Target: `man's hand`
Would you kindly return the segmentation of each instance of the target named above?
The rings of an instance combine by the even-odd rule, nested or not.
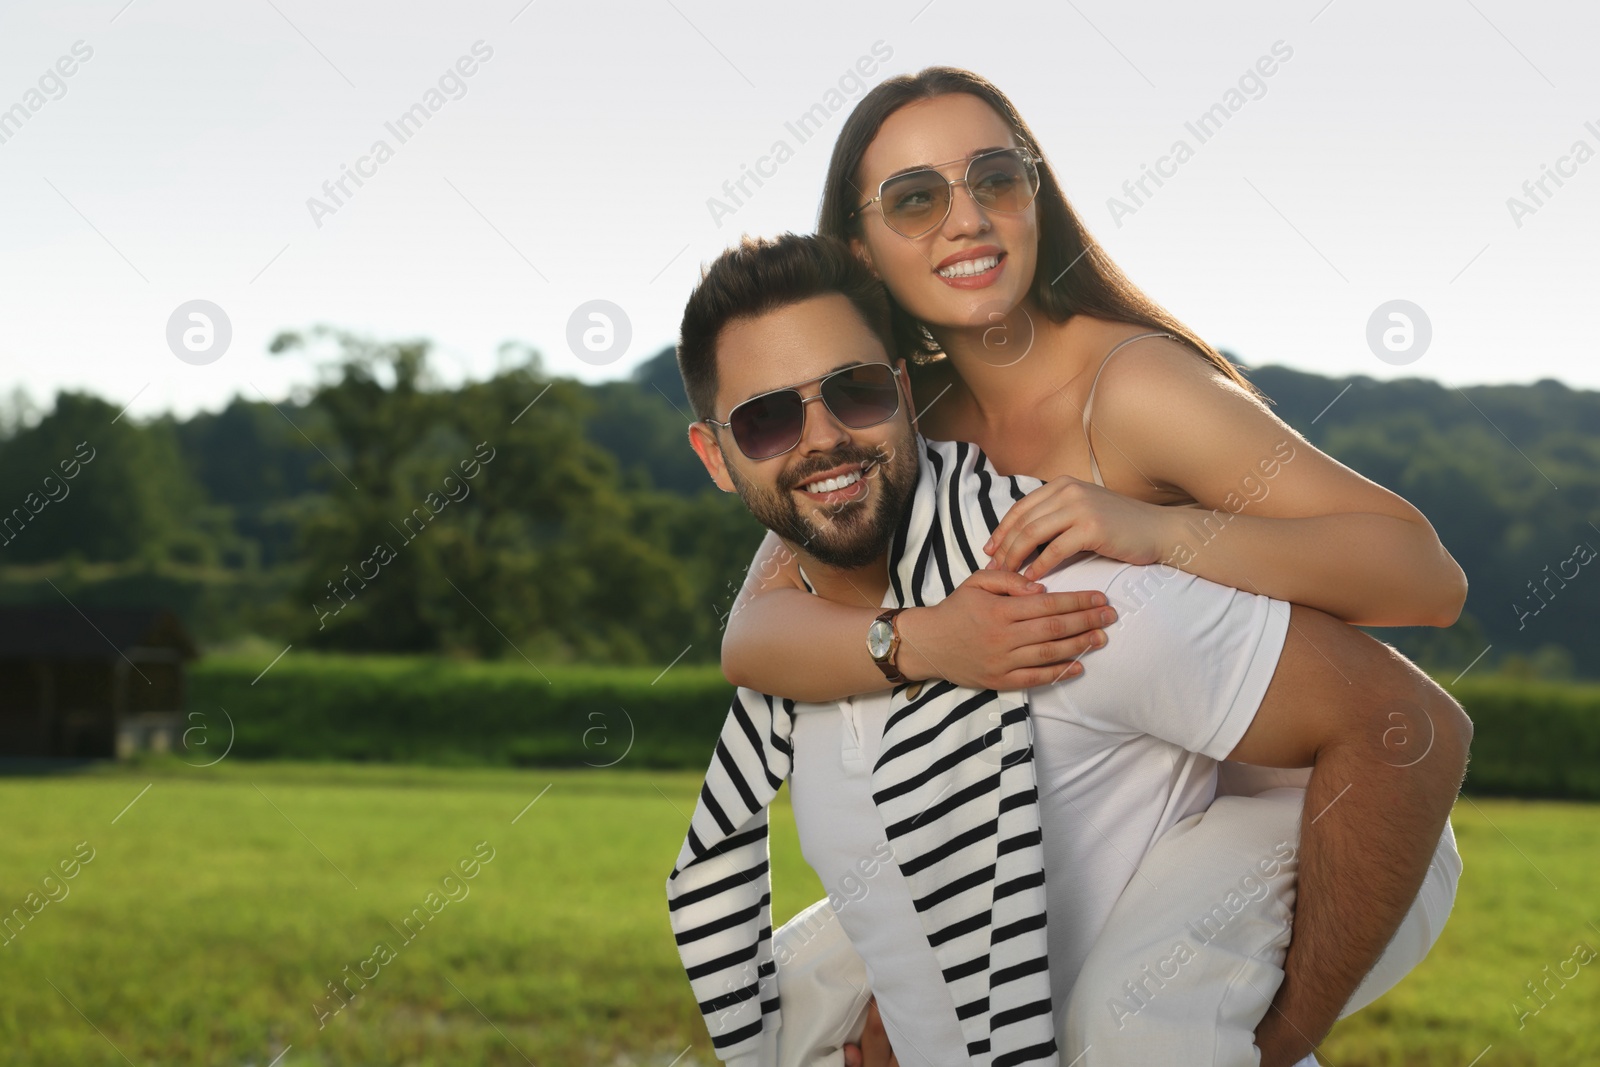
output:
[[[1298,1032],[1288,1018],[1275,1008],[1269,1008],[1268,1014],[1257,1028],[1255,1042],[1259,1055],[1259,1067],[1290,1067],[1301,1062],[1314,1046],[1308,1037]],[[850,1067],[847,1054],[846,1065]]]
[[[1076,659],[1107,642],[1104,627],[1115,621],[1116,613],[1099,590],[1052,593],[1012,572],[980,570],[971,575],[937,606],[909,608],[897,618],[902,641],[897,660],[903,675],[914,680],[939,678],[974,689],[1016,690],[1033,688],[1076,676],[1085,668]]]
[[[875,997],[868,1001],[866,1022],[859,1045],[848,1043],[844,1046],[844,1057],[845,1067],[899,1067],[877,1009]]]

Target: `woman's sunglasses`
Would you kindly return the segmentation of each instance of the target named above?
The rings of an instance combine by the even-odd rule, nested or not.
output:
[[[804,398],[795,386],[754,396],[732,408],[728,422],[705,419],[711,425],[729,429],[742,454],[755,461],[773,458],[796,448],[804,433],[805,405],[819,399],[842,425],[859,430],[889,421],[899,410],[900,392],[897,381],[900,370],[885,363],[864,363],[838,370],[818,379],[818,395]]]
[[[984,209],[1010,213],[1023,211],[1033,200],[1040,185],[1037,161],[1026,148],[1013,148],[984,153],[970,158],[964,178],[949,180],[931,167],[891,177],[880,184],[878,195],[851,212],[852,219],[877,202],[886,224],[894,231],[908,238],[920,237],[942,224],[949,214],[955,184],[965,184],[975,201]]]

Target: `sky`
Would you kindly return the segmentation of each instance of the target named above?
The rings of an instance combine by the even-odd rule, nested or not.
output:
[[[1078,212],[1131,279],[1207,339],[1250,365],[1277,363],[1328,375],[1421,376],[1456,385],[1553,379],[1600,390],[1600,348],[1589,325],[1600,283],[1600,74],[1589,53],[1600,32],[1595,5],[1474,0],[1306,0],[1204,4],[1099,0],[979,5],[940,0],[766,6],[701,0],[380,2],[71,0],[0,6],[0,394],[20,386],[45,408],[59,389],[92,391],[138,417],[219,409],[232,398],[303,396],[320,371],[311,353],[269,354],[274,335],[324,325],[381,339],[428,337],[442,382],[492,375],[508,342],[538,349],[548,372],[593,381],[620,376],[674,340],[683,303],[702,266],[742,235],[812,230],[831,144],[853,103],[883,78],[937,64],[972,68],[1006,91],[1033,129]],[[734,201],[724,187],[751,169],[767,174]],[[802,139],[794,123],[818,105],[825,118]],[[1197,119],[1219,104],[1227,119],[1201,131]]]

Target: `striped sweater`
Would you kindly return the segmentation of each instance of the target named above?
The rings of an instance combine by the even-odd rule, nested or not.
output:
[[[896,688],[871,781],[876,807],[957,1010],[970,1061],[979,1067],[1058,1064],[1048,971],[1042,842],[1025,692],[976,691],[937,681]],[[666,885],[672,930],[718,1057],[731,1064],[758,1064],[780,1022],[780,990],[773,956],[767,808],[793,769],[790,738],[796,702],[740,688],[734,696],[679,857]],[[981,550],[1005,510],[1039,482],[999,475],[975,445],[917,439],[921,459],[915,493],[892,542],[889,562],[891,607],[935,604],[988,560]]]

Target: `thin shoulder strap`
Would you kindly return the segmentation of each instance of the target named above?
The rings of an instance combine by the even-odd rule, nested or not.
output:
[[[1181,340],[1175,336],[1164,331],[1152,331],[1128,338],[1115,345],[1104,357],[1098,369],[1085,402],[1082,415],[1082,426],[1089,453],[1091,471],[1094,482],[1104,488],[1104,484],[1089,433],[1089,429],[1095,390],[1100,376],[1112,356],[1122,348],[1136,341],[1152,337],[1164,337],[1174,340]]]

